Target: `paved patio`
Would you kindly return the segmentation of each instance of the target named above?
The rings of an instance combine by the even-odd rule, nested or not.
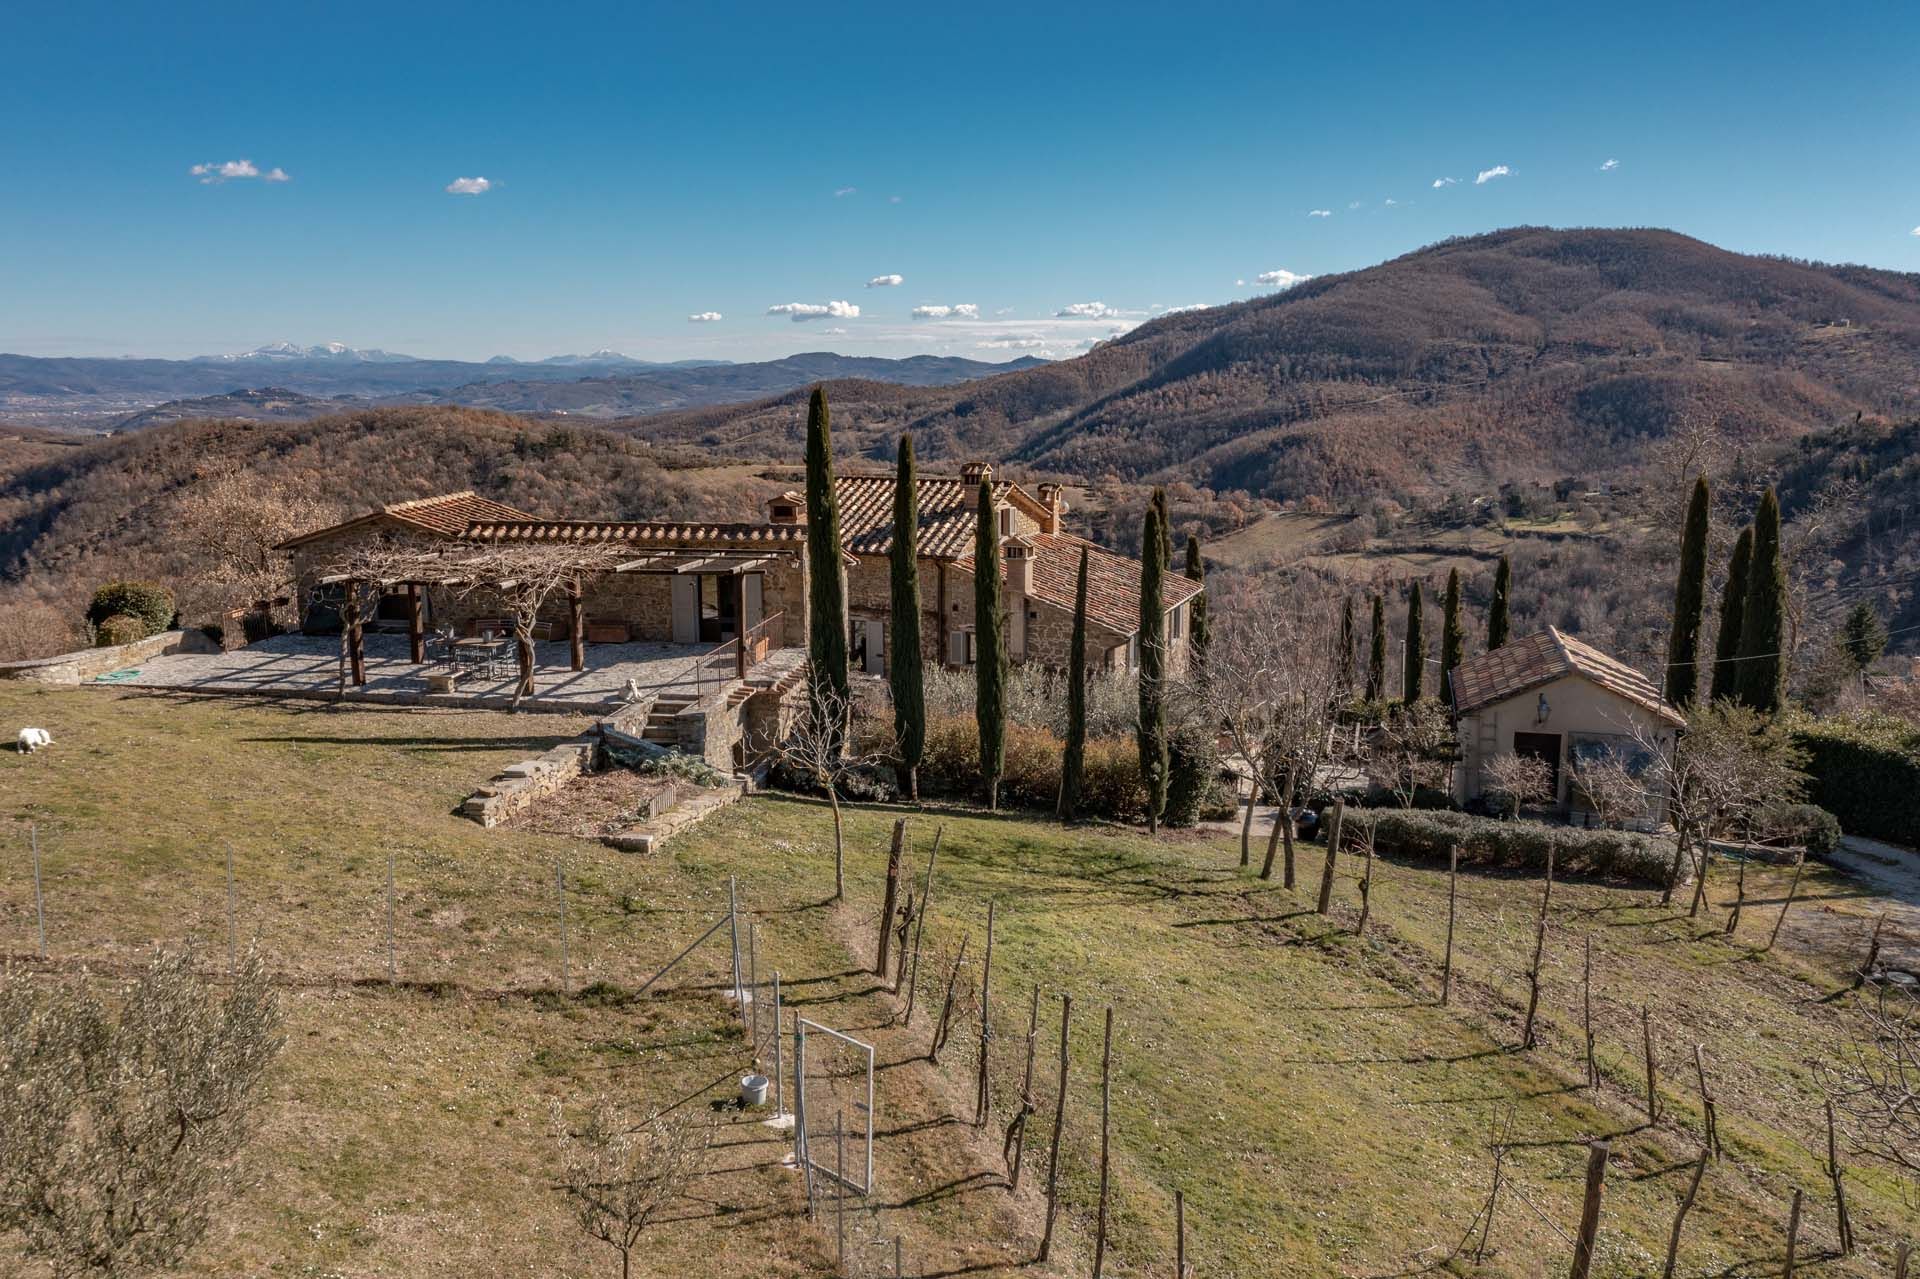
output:
[[[338,638],[284,635],[226,653],[166,655],[92,681],[94,686],[166,689],[197,693],[334,700],[340,696]],[[522,702],[523,709],[601,714],[625,704],[627,681],[636,680],[646,700],[671,690],[690,694],[697,688],[699,667],[712,646],[642,643],[589,645],[585,671],[569,670],[569,648],[566,642],[537,642],[534,696]],[[510,658],[498,677],[468,674],[455,694],[428,694],[424,676],[445,667],[412,664],[406,637],[371,633],[365,637],[366,685],[346,689],[345,700],[448,706],[501,707],[510,704],[515,679]]]

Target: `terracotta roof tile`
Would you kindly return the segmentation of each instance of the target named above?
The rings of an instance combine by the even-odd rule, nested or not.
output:
[[[977,487],[954,477],[919,476],[917,481],[919,512],[918,550],[922,557],[952,560],[970,553],[977,519]],[[836,494],[839,500],[842,543],[846,550],[858,556],[885,554],[891,549],[893,537],[893,504],[898,477],[890,474],[836,476]],[[996,479],[992,487],[996,502],[1021,505],[1037,520],[1046,510],[1015,483]]]
[[[1139,629],[1140,562],[1108,552],[1070,534],[1027,534],[1024,539],[1033,546],[1033,596],[1069,613],[1075,608],[1079,559],[1083,548],[1087,549],[1089,565],[1088,619],[1120,634],[1131,635]],[[1168,575],[1163,588],[1164,607],[1171,609],[1199,594],[1203,587],[1175,570]],[[955,566],[971,574],[974,562],[970,553]]]
[[[1494,652],[1477,655],[1462,662],[1453,672],[1456,711],[1466,713],[1569,676],[1580,675],[1611,693],[1651,711],[1671,723],[1683,726],[1685,717],[1662,698],[1656,686],[1643,674],[1580,640],[1549,627],[1542,632],[1516,639]]]
[[[280,544],[276,549],[288,548],[385,520],[392,520],[425,532],[446,537],[459,537],[474,521],[523,521],[535,519],[531,514],[466,490],[442,495],[387,504],[348,521],[299,535]]]
[[[788,546],[805,544],[806,526],[743,522],[524,520],[476,522],[463,529],[464,536],[475,541],[613,542],[638,546],[656,543],[662,545],[694,544],[736,546]]]

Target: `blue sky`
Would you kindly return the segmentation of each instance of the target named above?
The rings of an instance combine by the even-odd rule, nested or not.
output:
[[[426,356],[530,358],[609,347],[647,358],[761,358],[817,348],[864,354],[1067,355],[1166,307],[1230,301],[1293,276],[1357,268],[1450,236],[1523,223],[1668,226],[1727,247],[1920,271],[1920,6],[1907,4],[1325,4],[1025,6],[791,5],[24,5],[4,13],[9,51],[0,90],[0,351],[179,356],[333,340]],[[803,320],[768,309],[791,304],[837,312]],[[447,190],[460,178],[488,180],[479,195]],[[244,160],[258,175],[219,176]]]

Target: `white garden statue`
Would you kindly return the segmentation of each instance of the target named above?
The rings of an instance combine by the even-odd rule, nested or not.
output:
[[[34,727],[22,728],[18,735],[18,750],[25,753],[30,753],[52,745],[52,735],[45,729]]]

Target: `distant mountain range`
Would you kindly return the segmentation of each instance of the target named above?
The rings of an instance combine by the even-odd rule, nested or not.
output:
[[[332,343],[306,347],[283,341],[238,354],[178,360],[32,357],[0,353],[0,421],[89,431],[133,429],[187,417],[215,415],[275,421],[366,406],[434,404],[490,407],[531,414],[565,414],[609,418],[756,399],[822,379],[852,378],[914,386],[938,386],[1041,364],[1030,357],[1003,364],[931,355],[897,359],[808,353],[771,361],[740,363],[700,360],[653,363],[608,350],[524,362],[501,356],[482,362],[432,360]]]

